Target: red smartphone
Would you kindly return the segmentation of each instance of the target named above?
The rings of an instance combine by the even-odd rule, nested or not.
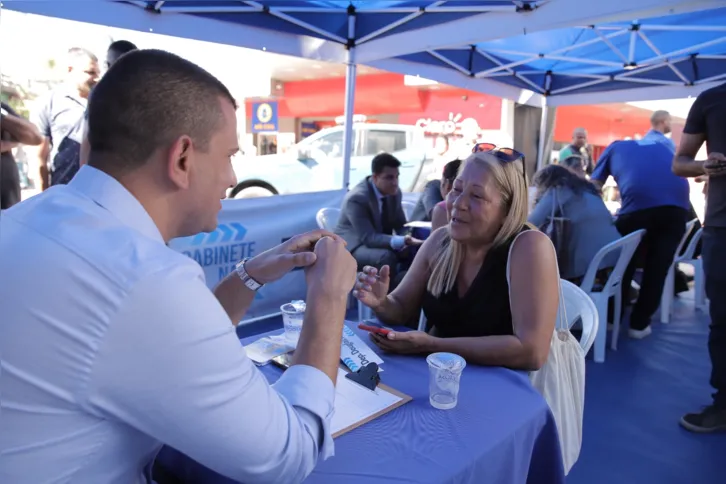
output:
[[[389,334],[391,330],[385,328],[363,324],[359,324],[358,327],[360,329],[384,336],[388,335]]]

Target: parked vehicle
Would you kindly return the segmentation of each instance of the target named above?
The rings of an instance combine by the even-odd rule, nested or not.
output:
[[[343,139],[344,127],[340,125],[321,130],[298,143],[282,154],[247,157],[242,155],[233,160],[233,166],[239,182],[229,193],[229,198],[245,198],[328,190],[342,188],[343,178]],[[433,169],[432,160],[427,157],[423,132],[415,126],[390,124],[364,123],[354,123],[353,150],[351,160],[349,186],[353,186],[370,174],[372,157],[381,152],[391,153],[401,161],[400,174],[400,186],[402,191],[421,191]]]

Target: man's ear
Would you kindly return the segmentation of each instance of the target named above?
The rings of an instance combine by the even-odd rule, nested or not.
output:
[[[169,177],[172,182],[180,188],[187,189],[190,183],[190,176],[193,160],[194,148],[192,140],[189,136],[184,135],[178,138],[172,145],[168,153],[167,165]]]

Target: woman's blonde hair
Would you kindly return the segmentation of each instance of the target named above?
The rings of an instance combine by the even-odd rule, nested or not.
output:
[[[460,167],[459,174],[468,163],[474,163],[485,168],[492,177],[494,188],[500,192],[502,198],[501,202],[505,217],[502,225],[493,242],[492,248],[498,247],[516,235],[527,222],[528,210],[528,184],[523,174],[524,166],[521,159],[511,162],[501,162],[491,153],[474,153]],[[452,240],[447,229],[440,247],[433,260],[431,274],[426,288],[435,298],[454,289],[460,267],[463,260],[465,248],[461,243]]]

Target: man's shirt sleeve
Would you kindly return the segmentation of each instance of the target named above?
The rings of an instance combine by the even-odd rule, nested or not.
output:
[[[216,472],[245,483],[301,482],[313,470],[320,456],[324,459],[333,454],[333,444],[329,426],[332,415],[335,391],[333,382],[320,370],[304,365],[294,366],[287,370],[275,385],[271,385],[247,356],[226,313],[204,283],[200,272],[196,277],[192,270],[174,269],[145,278],[134,286],[120,310],[109,323],[105,334],[99,335],[99,346],[86,383],[88,411],[100,416],[119,420],[176,449]]]

